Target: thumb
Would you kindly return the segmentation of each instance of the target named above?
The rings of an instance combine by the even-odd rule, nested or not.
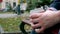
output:
[[[43,33],[45,29],[46,28],[42,27],[40,29],[36,29],[34,30],[38,33]]]

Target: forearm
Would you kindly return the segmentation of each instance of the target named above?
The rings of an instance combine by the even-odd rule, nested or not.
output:
[[[54,15],[53,17],[55,21],[55,23],[60,23],[60,11],[58,11],[55,13],[55,17]]]

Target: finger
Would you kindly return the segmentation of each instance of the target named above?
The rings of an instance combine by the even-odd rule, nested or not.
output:
[[[37,29],[42,27],[44,24],[45,23],[42,22],[34,24],[33,23],[32,28],[33,28]]]
[[[34,23],[35,23],[39,22],[39,18],[34,19],[30,20]]]
[[[34,25],[34,27],[36,27],[40,25],[42,26],[44,23],[43,21],[38,18],[36,19],[31,19],[31,21]]]
[[[30,19],[30,21],[34,24],[38,23],[39,22],[39,18],[35,18],[37,19]]]
[[[35,28],[42,27],[38,24],[34,25],[33,23],[32,28],[37,29]]]
[[[40,23],[41,24],[42,23],[43,25],[44,21],[42,19],[38,18],[37,19],[33,19],[30,21],[34,23],[32,24],[39,24]]]
[[[28,17],[32,19],[40,17],[42,14],[43,13],[34,13],[36,14],[32,14]]]
[[[45,11],[46,10],[41,10],[40,13],[44,13]]]

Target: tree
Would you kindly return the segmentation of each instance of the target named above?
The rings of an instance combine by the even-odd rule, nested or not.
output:
[[[44,5],[48,5],[49,6],[52,1],[53,0],[27,0],[31,2],[28,2],[28,5],[29,3],[28,7],[30,10],[35,8],[38,7],[36,8],[43,6],[44,8]]]

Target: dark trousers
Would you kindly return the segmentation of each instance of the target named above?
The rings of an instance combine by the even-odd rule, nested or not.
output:
[[[36,30],[32,30],[30,34],[38,34],[34,31]]]

